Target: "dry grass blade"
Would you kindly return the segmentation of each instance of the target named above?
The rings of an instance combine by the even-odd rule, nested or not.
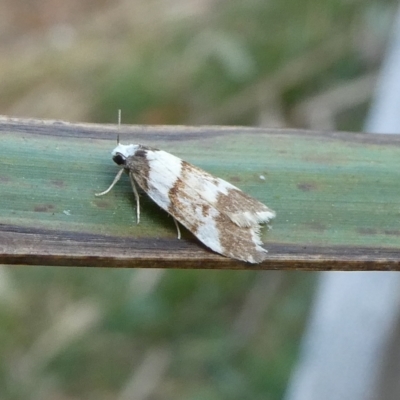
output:
[[[232,127],[170,127],[126,126],[119,129],[121,141],[146,144],[167,150],[231,182],[278,212],[271,231],[264,230],[262,238],[269,253],[268,259],[256,267],[262,269],[377,270],[400,269],[400,231],[398,227],[398,201],[400,194],[396,165],[400,156],[400,138],[390,135],[356,134]],[[15,120],[4,118],[0,122],[2,168],[0,172],[0,263],[7,264],[120,267],[245,269],[253,266],[216,255],[206,249],[187,232],[183,232],[183,240],[176,240],[173,219],[142,195],[142,221],[138,227],[134,222],[134,203],[128,179],[122,180],[106,198],[97,198],[93,195],[112,181],[116,168],[108,155],[115,142],[117,126],[70,124],[51,121]]]

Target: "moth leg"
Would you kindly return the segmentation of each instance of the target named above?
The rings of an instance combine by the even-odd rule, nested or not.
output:
[[[131,173],[129,175],[132,187],[136,202],[137,218],[137,224],[139,224],[140,220],[140,202],[139,193],[138,193],[134,179]]]
[[[181,239],[181,234],[179,226],[177,220],[173,217],[172,217],[174,221],[177,231],[177,236],[178,234],[177,238],[180,239]]]
[[[112,183],[108,189],[100,193],[96,193],[95,196],[99,196],[98,197],[106,194],[111,191],[111,190],[120,179],[124,171],[123,167],[117,174]]]

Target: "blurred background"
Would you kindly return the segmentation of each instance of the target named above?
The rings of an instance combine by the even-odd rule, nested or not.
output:
[[[255,0],[96,0],[0,0],[0,114],[23,117],[58,119],[80,122],[116,122],[118,109],[122,109],[123,123],[148,124],[215,124],[362,131],[397,9],[397,0],[291,0],[277,1]],[[314,273],[300,272],[123,270],[25,267],[0,268],[0,399],[191,399],[279,399],[283,397],[299,353],[299,347],[317,279]]]

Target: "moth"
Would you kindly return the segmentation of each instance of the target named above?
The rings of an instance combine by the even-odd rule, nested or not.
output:
[[[123,145],[119,143],[112,152],[112,159],[121,169],[108,189],[95,195],[100,196],[107,194],[119,180],[125,170],[129,176],[136,201],[137,223],[140,223],[140,199],[136,184],[160,207],[172,216],[176,226],[179,240],[181,236],[178,222],[184,226],[206,246],[212,250],[224,256],[252,263],[261,263],[266,257],[267,250],[263,248],[260,236],[260,224],[267,223],[275,217],[275,212],[260,202],[246,194],[236,187],[223,179],[218,178],[195,166],[167,152],[137,144]]]

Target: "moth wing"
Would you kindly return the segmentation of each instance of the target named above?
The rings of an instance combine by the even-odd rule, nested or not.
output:
[[[153,201],[170,214],[197,237],[204,244],[215,252],[230,257],[253,263],[262,262],[266,257],[266,250],[261,247],[262,243],[259,236],[259,225],[253,223],[242,226],[232,219],[239,206],[233,207],[226,212],[220,210],[225,208],[218,203],[219,189],[226,187],[227,194],[232,185],[211,175],[200,169],[193,166],[166,152],[148,149],[142,157],[134,156],[129,162],[129,169],[135,180]],[[256,202],[260,212],[266,212],[263,205],[250,197],[252,201]]]
[[[275,217],[275,212],[262,203],[248,195],[235,186],[220,178],[215,177],[203,170],[183,161],[185,168],[184,167],[183,179],[206,201],[211,204],[222,213],[226,215],[236,224],[241,227],[246,227],[257,226],[261,223],[268,223],[271,219]]]

